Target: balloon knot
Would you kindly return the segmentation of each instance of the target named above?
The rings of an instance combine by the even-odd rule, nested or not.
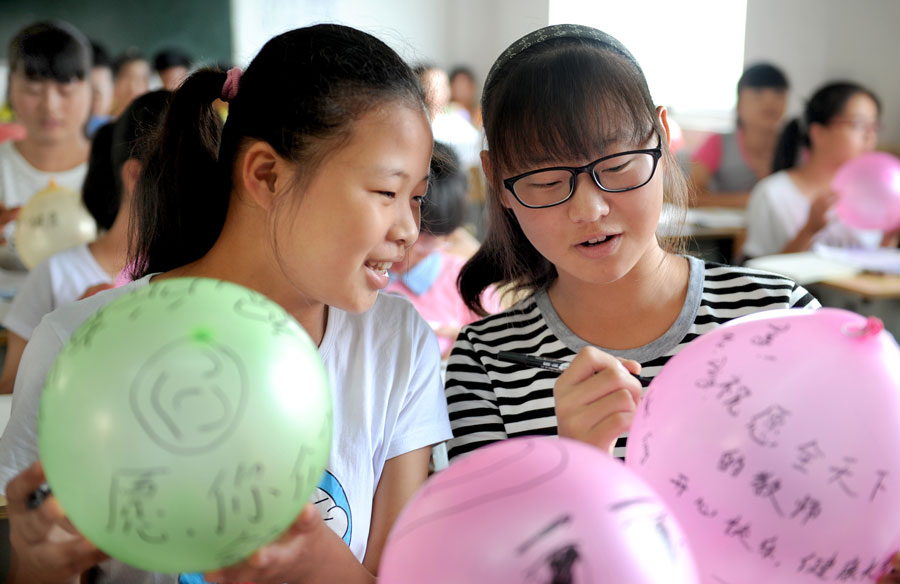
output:
[[[843,332],[848,336],[863,337],[875,336],[884,330],[884,323],[878,318],[873,316],[869,316],[864,324],[860,326],[852,325],[845,325]]]

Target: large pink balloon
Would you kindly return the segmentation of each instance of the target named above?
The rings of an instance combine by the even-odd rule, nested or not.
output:
[[[798,584],[828,581],[873,581],[891,555],[900,549],[900,348],[879,322],[844,310],[823,308],[817,311],[795,309],[775,310],[741,318],[699,337],[671,359],[653,381],[631,428],[625,463],[655,487],[685,529],[705,584]]]
[[[654,491],[626,467],[595,448],[573,441],[548,437],[513,438],[481,448],[430,478],[404,509],[389,536],[380,567],[379,582],[387,584],[509,584],[565,582],[576,584],[697,584],[695,565],[681,531]]]
[[[900,226],[900,159],[890,154],[882,152],[871,152],[852,159],[843,165],[835,175],[831,186],[839,196],[834,208],[839,217],[849,225],[860,228],[891,231]]]

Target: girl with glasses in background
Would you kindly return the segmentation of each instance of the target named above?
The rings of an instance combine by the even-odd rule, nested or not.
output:
[[[464,267],[458,283],[464,300],[478,310],[480,293],[491,285],[516,291],[524,297],[509,309],[463,328],[450,356],[445,387],[454,435],[448,447],[451,458],[508,437],[544,434],[566,436],[624,456],[625,437],[644,388],[668,360],[693,338],[731,319],[765,309],[820,306],[806,290],[786,278],[745,268],[719,265],[681,254],[677,240],[663,240],[655,234],[664,202],[685,210],[687,184],[669,149],[669,128],[666,108],[653,104],[642,70],[629,51],[610,35],[585,26],[559,25],[537,30],[511,46],[494,64],[485,84],[482,106],[488,149],[482,153],[483,166],[491,188],[488,200],[489,228],[481,249]],[[564,373],[507,361],[501,351],[571,363]]]
[[[837,197],[830,187],[835,174],[842,165],[859,155],[873,150],[877,144],[881,106],[877,96],[870,90],[851,82],[829,83],[816,91],[806,106],[802,122],[798,118],[788,124],[780,137],[773,166],[776,172],[759,183],[752,191],[747,211],[747,236],[743,249],[744,256],[750,257],[806,251],[816,244],[844,247],[876,248],[880,245],[897,247],[898,234],[850,227],[830,211]],[[801,164],[801,156],[804,152],[807,159]]]

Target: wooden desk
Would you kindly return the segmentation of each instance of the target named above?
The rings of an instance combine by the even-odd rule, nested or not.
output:
[[[862,273],[856,275],[833,279],[823,280],[821,285],[860,296],[866,300],[885,299],[900,299],[900,275],[867,273]]]

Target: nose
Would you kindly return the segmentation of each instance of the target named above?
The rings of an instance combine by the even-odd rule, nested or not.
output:
[[[40,104],[43,112],[48,113],[56,113],[61,107],[64,99],[59,90],[51,83],[47,83],[43,90]]]
[[[610,194],[599,188],[590,173],[581,173],[576,177],[575,191],[567,205],[569,216],[573,222],[594,222],[607,215],[610,209],[607,198]]]
[[[418,236],[420,219],[420,212],[418,207],[414,208],[408,205],[398,205],[398,210],[397,215],[388,235],[389,239],[395,242],[405,249],[411,247],[415,242]]]

